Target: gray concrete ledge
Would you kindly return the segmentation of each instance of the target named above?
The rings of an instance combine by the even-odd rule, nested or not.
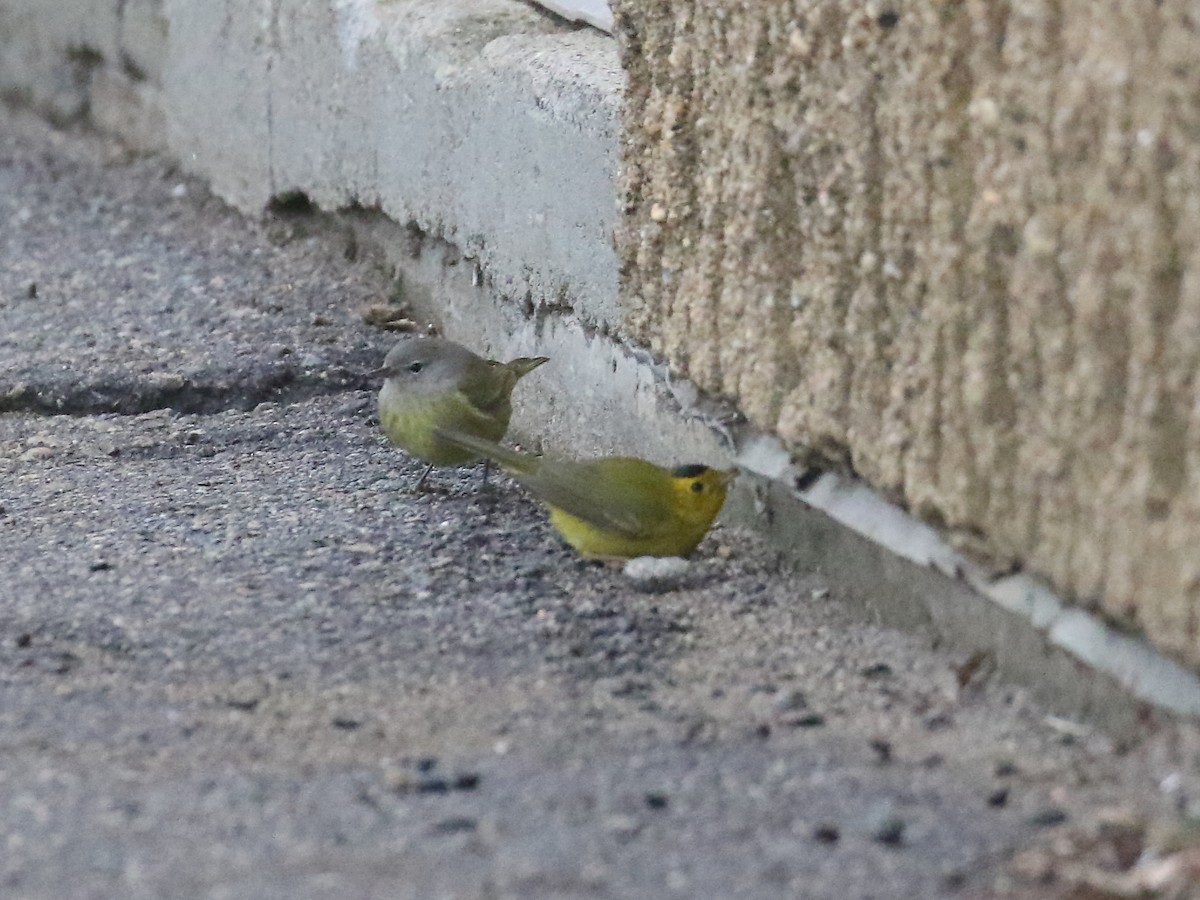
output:
[[[0,89],[63,121],[87,119],[141,148],[169,153],[237,208],[256,214],[274,197],[300,191],[381,254],[397,282],[397,297],[415,312],[440,322],[445,334],[494,355],[538,352],[554,357],[556,377],[524,395],[516,430],[564,453],[627,451],[658,459],[726,462],[735,455],[749,472],[726,517],[764,532],[797,565],[820,569],[840,594],[873,620],[928,630],[968,652],[985,651],[1002,674],[1022,680],[1059,712],[1088,718],[1121,735],[1135,735],[1155,710],[1200,717],[1200,679],[1136,639],[1115,632],[1022,574],[994,580],[921,524],[862,486],[827,475],[800,492],[787,454],[769,438],[742,429],[735,411],[710,402],[641,350],[620,341],[616,259],[609,239],[617,216],[616,166],[621,78],[612,41],[587,28],[571,30],[517,2],[372,2],[84,0],[52,5],[36,0],[7,0],[0,8]]]

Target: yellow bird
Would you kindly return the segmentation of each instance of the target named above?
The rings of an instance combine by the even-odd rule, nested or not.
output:
[[[635,457],[607,457],[579,462],[543,459],[509,450],[486,439],[439,427],[434,436],[445,442],[493,460],[547,506],[551,524],[569,544],[586,557],[620,559],[644,556],[688,556],[709,530],[724,501],[728,485],[738,473],[734,469],[723,471],[696,464],[669,469]]]
[[[485,359],[456,343],[441,338],[405,336],[391,349],[377,373],[386,377],[378,398],[381,427],[391,442],[429,464],[413,488],[420,491],[433,466],[455,466],[477,458],[480,454],[459,444],[442,440],[434,432],[441,427],[466,435],[497,441],[505,435],[512,412],[511,395],[519,379],[547,361],[547,357],[519,358],[506,362]]]

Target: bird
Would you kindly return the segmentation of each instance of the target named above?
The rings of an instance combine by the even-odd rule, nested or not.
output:
[[[456,443],[441,440],[434,432],[442,427],[465,435],[499,441],[507,431],[512,412],[511,396],[519,379],[550,360],[546,357],[523,357],[504,362],[483,358],[458,343],[442,338],[410,335],[404,337],[388,352],[383,365],[374,374],[385,378],[378,399],[380,425],[390,442],[428,464],[412,489],[420,491],[434,466],[458,466],[481,455]]]
[[[440,426],[434,430],[435,438],[468,452],[491,459],[549,508],[549,522],[570,545],[586,558],[618,560],[644,556],[688,556],[708,532],[725,499],[728,487],[738,470],[719,470],[698,463],[667,468],[636,457],[611,456],[578,461],[541,458],[504,448],[491,440]]]

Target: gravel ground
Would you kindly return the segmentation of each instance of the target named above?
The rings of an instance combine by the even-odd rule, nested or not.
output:
[[[437,494],[407,492],[421,466],[388,446],[378,431],[367,373],[392,340],[362,322],[362,307],[387,300],[388,282],[334,232],[301,219],[245,221],[160,160],[136,158],[94,135],[55,132],[30,117],[0,108],[0,781],[0,895],[5,897],[438,898],[1091,896],[1055,867],[1066,860],[1104,870],[1114,821],[1130,823],[1142,846],[1199,796],[1195,732],[1173,728],[1120,755],[1103,736],[1048,716],[1018,690],[921,638],[855,622],[837,601],[836,579],[787,571],[751,536],[718,527],[683,581],[667,591],[642,593],[619,572],[574,558],[510,481],[481,493],[477,468],[437,473]]]

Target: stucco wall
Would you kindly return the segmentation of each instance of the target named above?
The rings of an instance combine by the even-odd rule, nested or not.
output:
[[[1200,663],[1200,328],[1200,9],[1181,0],[1092,2],[971,0],[757,2],[622,0],[617,26],[630,82],[624,152],[625,225],[620,237],[629,328],[708,389],[735,398],[754,422],[855,472],[1002,568],[1020,564],[1088,607],[1139,630],[1179,659]]]

